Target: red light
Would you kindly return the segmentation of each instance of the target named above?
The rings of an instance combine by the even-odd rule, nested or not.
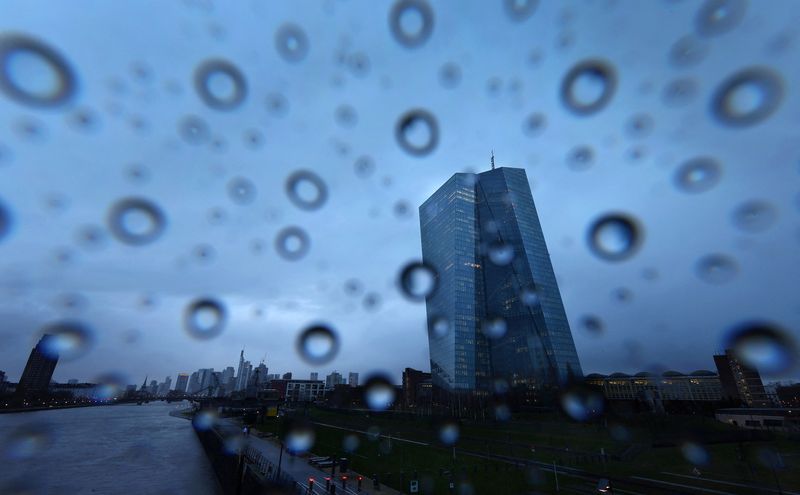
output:
[[[346,476],[342,476],[341,478],[342,480],[346,480],[349,478]]]
[[[363,477],[362,476],[358,476],[358,480],[361,481],[363,480]]]
[[[329,477],[325,477],[326,482],[327,481],[330,481],[331,478]]]
[[[308,480],[311,484],[312,483],[315,481],[313,477],[309,477]]]

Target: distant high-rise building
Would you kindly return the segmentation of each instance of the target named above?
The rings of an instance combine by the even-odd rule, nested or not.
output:
[[[189,375],[185,373],[179,373],[176,380],[175,391],[181,393],[186,393],[188,383],[189,379]]]
[[[16,389],[16,394],[20,396],[25,397],[46,394],[59,357],[57,351],[53,335],[44,334],[37,344],[32,350]]]
[[[359,379],[359,375],[358,373],[350,372],[348,378],[348,385],[351,387],[357,387],[358,385]]]
[[[456,173],[419,207],[423,261],[436,271],[437,289],[426,299],[432,379],[434,387],[449,392],[470,392],[488,396],[493,378],[503,378],[513,387],[531,388],[562,383],[572,376],[583,375],[525,171],[518,168],[494,168],[481,174]]]
[[[187,394],[194,394],[198,392],[200,388],[199,373],[197,371],[192,373],[189,379],[187,387]]]
[[[342,375],[336,371],[326,376],[325,386],[327,390],[331,390],[337,385],[345,384]]]
[[[214,368],[208,368],[204,369],[199,369],[198,372],[199,388],[198,392],[200,392],[204,395],[211,395],[214,390],[219,384],[217,379],[215,379],[214,372]]]
[[[282,379],[287,380],[291,380],[292,378],[292,372],[287,372],[283,374]]]
[[[68,385],[75,385],[79,383],[79,380],[77,379],[69,379],[68,381]]]
[[[310,380],[313,381],[317,381],[319,376],[319,373],[317,372],[311,372],[310,375]]]
[[[431,399],[430,394],[431,379],[432,377],[431,373],[424,372],[410,368],[405,368],[402,374],[402,391],[403,395],[402,399],[403,407],[407,409],[413,409],[421,405],[429,405]]]
[[[764,408],[772,406],[763,385],[759,372],[740,361],[732,350],[726,349],[724,354],[713,356],[719,375],[722,388],[723,398],[730,400],[737,400],[750,407]]]
[[[148,388],[147,389],[148,393],[152,395],[157,395],[158,389],[158,384],[157,380],[151,380],[151,381]]]
[[[228,391],[232,391],[234,387],[235,369],[231,366],[227,366],[221,375],[221,383]]]
[[[171,387],[171,376],[166,376],[165,381],[158,385],[157,394],[160,397],[166,396],[168,393]]]

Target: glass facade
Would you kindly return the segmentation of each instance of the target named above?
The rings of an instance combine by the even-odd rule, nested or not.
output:
[[[439,283],[436,291],[426,299],[433,384],[449,391],[489,391],[492,379],[503,378],[512,386],[537,386],[562,382],[570,376],[582,376],[581,369],[524,169],[503,167],[478,174],[459,173],[454,175],[420,207],[423,260],[436,269]]]

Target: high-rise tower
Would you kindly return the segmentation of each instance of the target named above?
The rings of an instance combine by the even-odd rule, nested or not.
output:
[[[423,261],[436,270],[438,283],[436,291],[426,299],[433,386],[450,392],[488,392],[493,378],[503,378],[511,386],[536,387],[561,383],[571,376],[580,377],[582,372],[524,168],[494,167],[489,171],[478,174],[456,173],[420,206],[420,215]]]
[[[58,352],[58,346],[55,337],[46,333],[41,338],[30,354],[16,390],[17,395],[26,397],[46,394],[59,357]]]

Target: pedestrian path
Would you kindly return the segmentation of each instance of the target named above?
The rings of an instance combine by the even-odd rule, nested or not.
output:
[[[285,449],[281,457],[281,446],[274,441],[248,434],[246,441],[248,447],[257,451],[268,461],[273,465],[269,467],[276,470],[280,461],[280,471],[294,478],[309,494],[309,479],[313,479],[313,495],[323,495],[329,493],[326,489],[326,477],[330,477],[330,471],[323,471],[309,464],[306,458],[290,455]],[[348,478],[343,486],[341,479],[341,475],[337,474],[335,478],[336,486],[335,493],[341,495],[398,495],[402,493],[382,484],[379,490],[374,489],[371,479],[363,475],[362,490],[358,491],[357,482],[358,473],[351,471],[347,474]]]

